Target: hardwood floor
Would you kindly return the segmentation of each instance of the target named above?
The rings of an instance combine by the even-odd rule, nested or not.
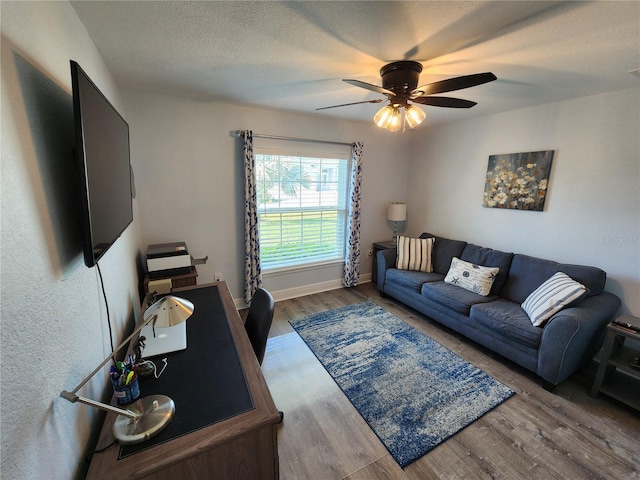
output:
[[[640,479],[640,414],[602,395],[596,400],[587,395],[595,372],[590,365],[558,386],[554,393],[547,392],[533,374],[393,300],[381,298],[373,283],[354,287],[278,302],[262,368],[276,405],[286,414],[278,433],[281,480],[448,479]],[[403,470],[402,470],[287,321],[312,314],[368,300],[374,301],[516,391],[514,396]]]

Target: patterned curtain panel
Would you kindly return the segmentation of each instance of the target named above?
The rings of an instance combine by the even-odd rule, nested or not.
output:
[[[262,286],[262,281],[260,261],[260,249],[258,231],[257,192],[256,186],[255,159],[253,151],[253,135],[251,130],[247,130],[243,132],[244,143],[243,147],[244,157],[244,172],[245,212],[245,264],[244,297],[247,304],[250,304],[252,297],[256,290]]]
[[[360,266],[360,234],[361,212],[361,194],[362,172],[362,160],[363,142],[356,142],[352,148],[350,187],[350,198],[347,239],[343,285],[349,287],[358,285]]]

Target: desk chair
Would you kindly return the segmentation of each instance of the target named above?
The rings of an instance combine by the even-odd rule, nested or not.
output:
[[[271,294],[263,288],[259,288],[253,295],[245,323],[245,329],[253,348],[259,364],[262,365],[265,353],[268,335],[273,318],[275,306],[274,300]],[[283,418],[283,412],[280,411],[280,422]]]
[[[272,323],[275,306],[273,296],[266,290],[260,287],[253,295],[245,323],[245,328],[248,336],[260,365],[262,365],[265,353],[268,334]]]

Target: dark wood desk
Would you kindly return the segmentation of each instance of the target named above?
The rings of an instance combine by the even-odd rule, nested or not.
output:
[[[103,452],[94,454],[86,479],[176,479],[181,478],[260,479],[273,479],[279,476],[279,464],[277,448],[277,427],[279,416],[244,328],[225,281],[212,284],[175,290],[176,295],[197,289],[208,289],[219,295],[252,402],[253,408],[186,434],[123,457],[121,448],[117,443]],[[115,415],[110,413],[106,416],[96,449],[101,449],[113,442],[111,428]],[[187,349],[208,348],[206,337],[187,344]],[[176,403],[176,419],[180,408],[184,409],[191,406]],[[210,382],[216,383],[214,371]],[[184,382],[189,382],[189,377],[185,374]],[[142,394],[145,395],[143,382],[141,384]],[[171,357],[169,353],[168,360],[171,369]],[[171,397],[172,391],[163,392]]]

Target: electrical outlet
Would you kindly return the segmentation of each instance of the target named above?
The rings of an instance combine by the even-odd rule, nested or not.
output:
[[[218,282],[222,280],[222,274],[220,273],[215,273],[214,276],[214,281]]]
[[[373,255],[373,250],[369,250],[368,253],[368,257],[372,257]]]

